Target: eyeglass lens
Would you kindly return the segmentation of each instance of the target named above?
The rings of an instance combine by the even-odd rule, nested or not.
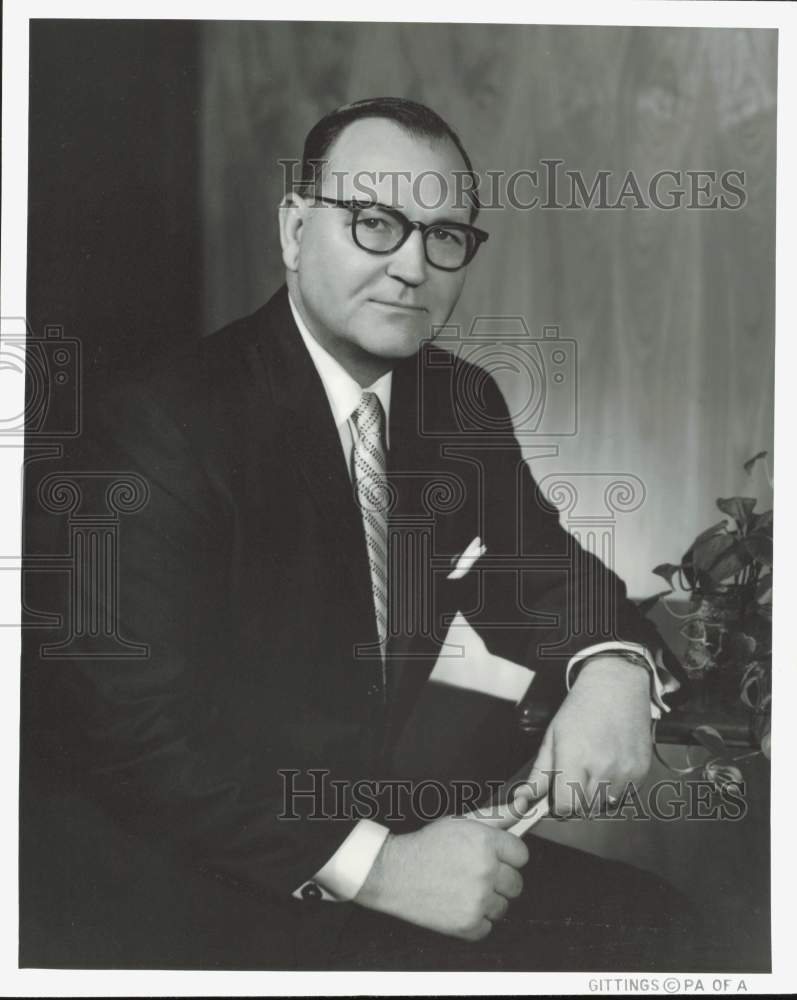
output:
[[[358,209],[354,225],[355,240],[361,248],[379,253],[386,253],[396,248],[405,237],[405,227],[400,218],[378,207]],[[461,230],[442,224],[429,229],[423,234],[427,257],[430,263],[446,268],[456,268],[462,266],[467,259],[469,246],[467,235]]]

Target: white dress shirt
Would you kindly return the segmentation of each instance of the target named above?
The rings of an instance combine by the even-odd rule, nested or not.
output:
[[[311,335],[290,296],[290,307],[301,336],[321,379],[340,438],[347,471],[351,477],[352,453],[357,432],[353,417],[364,391],[374,392],[379,398],[385,414],[386,443],[389,449],[389,421],[392,385],[392,372],[387,373],[364,389]],[[304,898],[303,888],[314,883],[326,901],[348,901],[355,897],[364,883],[389,831],[383,826],[370,820],[360,820],[329,861],[308,881],[294,891],[294,897]],[[431,676],[436,680],[518,702],[524,698],[535,673],[521,665],[487,655],[473,656],[467,655],[441,658]],[[605,642],[585,648],[571,659],[567,666],[566,681],[569,690],[571,672],[578,662],[589,656],[601,653],[628,651],[642,655],[650,664],[652,683],[651,713],[654,719],[669,709],[662,699],[664,693],[678,688],[678,683],[661,663],[657,664],[645,647],[631,643]],[[457,629],[468,630],[464,648],[487,654],[483,643],[460,615],[452,624],[452,632]],[[473,670],[473,662],[487,663],[487,670]]]

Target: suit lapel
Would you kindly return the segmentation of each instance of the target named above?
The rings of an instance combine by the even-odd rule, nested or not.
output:
[[[341,572],[354,590],[355,597],[367,612],[366,620],[371,622],[374,616],[366,544],[361,520],[340,441],[323,384],[296,326],[289,305],[287,290],[283,285],[265,309],[266,320],[256,345],[262,369],[275,405],[277,432],[286,444],[282,450],[286,461],[295,464],[306,487],[306,494],[329,529],[327,533],[337,554]],[[376,641],[376,627],[373,623],[373,636],[363,636],[363,641]]]

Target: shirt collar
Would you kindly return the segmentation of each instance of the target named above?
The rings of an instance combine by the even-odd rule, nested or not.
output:
[[[392,370],[386,373],[364,390],[329,352],[324,349],[310,333],[289,294],[289,301],[294,320],[324,386],[336,426],[340,429],[358,408],[363,391],[370,391],[376,393],[382,405],[386,422],[386,435],[390,412],[392,381]]]

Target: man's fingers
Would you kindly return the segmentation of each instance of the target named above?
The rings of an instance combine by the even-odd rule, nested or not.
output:
[[[499,837],[496,843],[496,851],[498,859],[513,868],[519,868],[525,866],[528,862],[530,857],[528,848],[523,840],[510,834],[506,833]]]
[[[512,802],[503,804],[493,803],[464,814],[467,818],[476,820],[491,827],[504,830],[508,829],[516,823],[522,817],[522,811],[516,803],[516,799]]]
[[[589,775],[584,767],[563,759],[561,753],[556,759],[553,750],[553,740],[549,728],[539,753],[533,764],[525,786],[519,786],[516,792],[516,801],[522,801],[524,796],[535,800],[548,796],[552,804],[552,815],[562,818],[583,812],[582,801],[588,797]]]
[[[513,867],[505,863],[500,863],[497,875],[495,881],[495,891],[508,899],[514,899],[519,897],[523,889],[523,879],[519,872]]]
[[[588,805],[590,810],[589,815],[600,815],[615,807],[622,797],[625,791],[625,786],[620,783],[611,781],[607,779],[594,779],[590,780]]]
[[[518,819],[522,818],[534,804],[548,797],[555,772],[543,772],[533,768],[527,781],[517,785],[513,791],[512,807],[516,814]]]
[[[485,908],[485,915],[489,921],[494,922],[504,917],[509,907],[509,902],[506,897],[497,893],[493,893],[489,899]]]
[[[461,936],[466,940],[475,941],[485,938],[492,931],[492,923],[485,917],[480,922],[476,928]]]
[[[519,819],[527,812],[531,805],[533,798],[531,791],[528,786],[524,784],[516,788],[513,792],[511,803],[514,811]]]
[[[553,806],[552,813],[555,817],[561,818],[584,814],[585,806],[588,802],[590,781],[588,774],[583,768],[567,767],[555,775],[552,791]]]

